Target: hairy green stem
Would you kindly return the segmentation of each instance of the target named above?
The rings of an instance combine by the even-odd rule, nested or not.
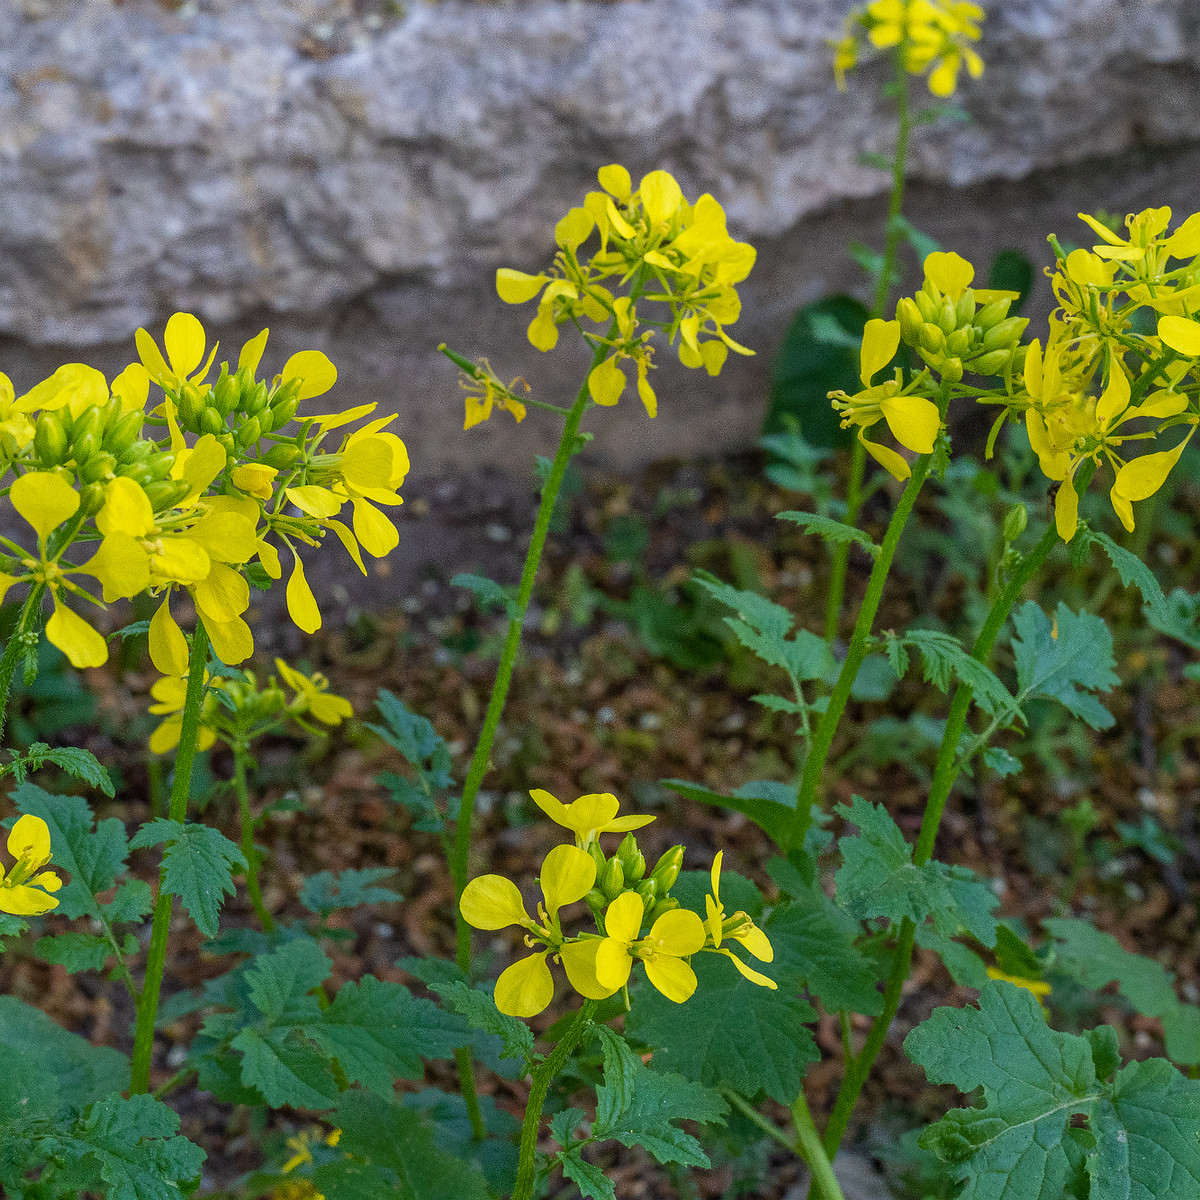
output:
[[[44,584],[35,584],[30,590],[17,621],[0,658],[0,739],[4,730],[12,681],[15,675],[18,662],[26,648],[25,643],[40,607],[44,591]]]
[[[159,889],[153,913],[152,930],[143,985],[137,1003],[130,1095],[142,1094],[148,1092],[153,1046],[154,1031],[168,943],[173,897],[164,887],[165,868],[160,872]],[[202,618],[197,613],[196,628],[191,641],[188,679],[169,807],[169,819],[181,823],[185,820],[200,719],[209,642]]]
[[[803,1089],[792,1106],[792,1115],[797,1137],[797,1149],[808,1165],[812,1174],[810,1191],[823,1200],[844,1200],[843,1194],[832,1167],[832,1154],[828,1153],[817,1130]]]
[[[587,1000],[581,1007],[562,1038],[550,1054],[535,1070],[522,1125],[517,1176],[511,1200],[532,1200],[536,1179],[536,1149],[545,1099],[550,1085],[566,1063],[570,1054],[588,1028],[597,1006],[597,1001]]]
[[[871,573],[843,664],[826,708],[817,725],[806,757],[798,794],[797,810],[790,830],[789,847],[802,846],[811,821],[811,813],[826,760],[860,666],[868,653],[868,641],[897,545],[931,465],[932,455],[922,455],[917,461],[894,511]]]
[[[882,1048],[898,1008],[911,965],[916,927],[907,917],[901,923],[884,996],[883,1009],[873,1023],[862,1051],[848,1065],[824,1136],[826,1153],[835,1154],[875,1060]],[[938,831],[948,797],[963,763],[957,757],[957,749],[965,726],[974,690],[961,681],[955,689],[928,799],[913,855],[915,864],[924,865],[932,856]],[[1036,545],[1022,561],[994,603],[972,646],[972,657],[987,663],[998,635],[1025,588],[1059,540],[1052,522]]]
[[[248,893],[253,907],[263,929],[268,934],[272,933],[275,927],[274,919],[263,903],[258,877],[259,863],[254,844],[255,822],[251,812],[247,776],[248,749],[240,743],[235,743],[233,747],[234,755],[234,771],[233,784],[239,807],[241,826],[241,850],[247,862],[246,879]]]
[[[887,306],[901,238],[900,218],[905,192],[907,155],[912,125],[909,102],[908,80],[901,54],[894,54],[898,124],[897,141],[892,167],[892,183],[881,266],[869,319],[881,318]],[[836,639],[840,624],[851,544],[843,542],[834,546],[825,618],[825,638],[830,644]],[[856,526],[862,500],[866,452],[859,438],[853,440],[849,477],[847,482],[845,523]]]

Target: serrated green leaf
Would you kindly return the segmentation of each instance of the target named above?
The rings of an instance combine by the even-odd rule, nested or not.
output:
[[[982,958],[964,945],[941,935],[927,925],[920,925],[915,932],[916,945],[938,954],[955,984],[979,990],[985,985],[989,978],[986,964]]]
[[[984,751],[982,757],[985,764],[1003,778],[1018,773],[1021,769],[1021,761],[1004,748],[992,747]]]
[[[394,902],[404,899],[400,894],[389,888],[377,886],[378,881],[396,875],[392,868],[348,869],[342,872],[322,871],[306,879],[299,895],[300,902],[311,912],[325,918],[337,909],[354,907],[362,905]]]
[[[755,591],[733,587],[706,571],[696,571],[693,575],[694,582],[723,604],[732,609],[757,632],[780,639],[785,638],[794,624],[794,619],[788,610]]]
[[[1171,629],[1162,629],[1163,625],[1171,626],[1171,608],[1155,574],[1139,556],[1121,546],[1106,534],[1085,527],[1083,531],[1086,544],[1101,546],[1125,587],[1133,586],[1137,587],[1143,599],[1145,615],[1152,625],[1165,633]]]
[[[996,921],[991,912],[999,902],[994,892],[968,870],[930,861],[918,866],[912,862],[912,848],[886,810],[855,795],[851,804],[840,806],[837,811],[860,830],[838,840],[844,862],[835,877],[838,905],[857,920],[884,917],[894,921],[907,917],[919,925],[931,917],[936,931],[948,937],[965,930],[989,947],[995,944]]]
[[[1108,691],[1120,683],[1114,669],[1112,635],[1103,619],[1091,613],[1074,613],[1063,603],[1059,602],[1053,622],[1034,601],[1029,601],[1014,612],[1012,618],[1016,632],[1013,641],[1020,697],[1043,697],[1054,699],[1095,729],[1110,728],[1115,719],[1091,692]]]
[[[105,918],[112,924],[139,921],[151,912],[153,905],[153,895],[149,884],[142,880],[130,879],[121,883],[111,901],[100,906]]]
[[[256,1090],[271,1107],[289,1106],[320,1111],[332,1107],[337,1099],[339,1091],[326,1057],[289,1029],[273,1029],[263,1032],[255,1028],[245,1028],[231,1040],[231,1047],[241,1055],[241,1080],[247,1086]]]
[[[85,970],[102,971],[112,951],[111,944],[104,937],[72,931],[40,938],[34,943],[33,952],[46,961],[63,966],[70,974]]]
[[[502,609],[510,620],[515,620],[519,613],[517,602],[511,591],[490,578],[467,573],[459,573],[451,578],[450,586],[466,588],[472,593],[481,611],[486,612],[494,608]]]
[[[466,1021],[441,1011],[433,1002],[414,998],[407,988],[366,975],[360,981],[343,984],[329,1008],[321,1012],[319,1020],[307,1022],[302,1031],[329,1055],[340,1063],[348,1079],[386,1098],[392,1098],[396,1079],[420,1079],[424,1071],[422,1059],[445,1059],[467,1040]]]
[[[857,544],[873,558],[877,557],[881,549],[866,533],[856,527],[818,514],[799,511],[787,511],[777,514],[777,518],[792,521],[804,528],[807,533],[818,536],[832,544]]]
[[[274,951],[257,956],[243,974],[249,999],[270,1025],[291,1026],[305,1024],[319,1017],[321,1011],[317,999],[309,993],[327,980],[332,971],[332,963],[312,938],[302,937],[289,942]]]
[[[432,982],[428,986],[439,995],[450,1010],[464,1017],[471,1028],[499,1037],[503,1047],[501,1057],[520,1059],[528,1067],[535,1060],[533,1034],[524,1022],[499,1012],[491,995],[457,980],[445,982]]]
[[[339,1148],[386,1175],[389,1186],[377,1189],[374,1196],[408,1200],[490,1200],[483,1176],[473,1167],[437,1147],[429,1130],[417,1113],[366,1092],[352,1090],[343,1094],[331,1119],[343,1130]],[[314,1172],[314,1184],[324,1192],[326,1179],[323,1167]]]
[[[129,844],[131,849],[142,848],[165,842],[163,886],[167,892],[177,896],[203,935],[211,939],[218,933],[218,919],[223,896],[236,892],[232,879],[233,868],[246,869],[247,863],[240,849],[216,829],[201,823],[182,823],[162,817],[142,825]]]
[[[785,1104],[797,1097],[808,1063],[820,1058],[807,1023],[817,1016],[809,1003],[782,990],[774,991],[745,980],[728,960],[716,954],[697,954],[691,961],[699,983],[695,994],[683,1004],[675,1004],[647,985],[639,986],[625,1027],[632,1036],[654,1048],[654,1063],[658,1070],[675,1073],[708,1086],[728,1086],[751,1098],[763,1092]]]
[[[616,1200],[616,1192],[613,1184],[601,1169],[585,1161],[577,1148],[561,1155],[560,1160],[564,1176],[578,1186],[582,1196],[591,1200]]]
[[[113,886],[124,869],[129,848],[123,824],[115,818],[104,819],[93,826],[93,813],[84,797],[52,794],[26,782],[12,793],[11,798],[20,813],[37,816],[46,822],[50,833],[53,863],[70,874],[70,880],[56,893],[59,903],[56,913],[69,918],[87,915],[99,918],[102,912],[95,896]]]
[[[982,1106],[955,1110],[925,1131],[920,1143],[946,1161],[964,1185],[959,1200],[1059,1200],[1066,1195],[1088,1194],[1084,1171],[1091,1176],[1090,1200],[1191,1200],[1200,1184],[1200,1082],[1187,1080],[1162,1059],[1129,1064],[1109,1084],[1101,1074],[1115,1066],[1115,1034],[1075,1036],[1050,1030],[1033,995],[1001,980],[988,982],[981,991],[979,1008],[939,1009],[906,1038],[905,1050],[934,1083],[950,1083],[966,1094],[982,1087]]]
[[[1015,708],[1015,700],[997,676],[981,662],[973,657],[954,636],[937,630],[910,630],[904,636],[905,645],[917,649],[922,657],[925,679],[946,693],[956,679],[972,688],[974,701],[991,717]]]
[[[603,1056],[603,1085],[597,1089],[596,1125],[606,1129],[632,1104],[637,1069],[643,1065],[622,1037],[605,1025],[593,1025],[592,1029],[600,1042]],[[565,1144],[566,1139],[558,1138],[560,1144]]]
[[[659,781],[660,785],[670,789],[690,800],[741,813],[760,828],[779,845],[785,845],[788,840],[795,813],[797,794],[793,786],[773,781],[758,781],[742,785],[730,796],[699,785],[680,780],[666,779]]]
[[[380,689],[377,696],[377,707],[385,722],[385,726],[368,726],[401,753],[410,764],[431,776],[430,781],[433,786],[448,787],[451,782],[448,772],[449,757],[445,742],[428,719],[411,711],[397,696],[385,689]]]

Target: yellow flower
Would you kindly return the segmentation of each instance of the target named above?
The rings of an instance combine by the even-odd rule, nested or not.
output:
[[[136,330],[135,341],[140,359],[152,379],[166,388],[176,389],[186,382],[197,384],[207,375],[219,346],[214,345],[208,359],[204,361],[206,336],[201,322],[192,314],[177,311],[167,322],[164,333],[165,359],[153,337],[143,327]]]
[[[303,705],[303,711],[309,712],[318,720],[327,725],[336,725],[353,716],[353,707],[347,699],[330,693],[328,680],[319,673],[307,676],[291,667],[280,658],[275,658],[275,664],[285,684],[297,693],[297,701]]]
[[[25,814],[14,823],[7,841],[7,850],[17,860],[7,874],[0,865],[0,911],[21,916],[42,914],[58,906],[58,900],[48,893],[61,889],[62,881],[54,872],[42,870],[52,857],[49,829],[45,821],[36,816]]]
[[[577,847],[587,849],[599,834],[610,832],[626,833],[644,826],[656,819],[652,816],[633,816],[617,817],[619,801],[610,793],[584,795],[566,806],[542,788],[530,791],[530,796],[550,819],[575,833]]]
[[[678,1003],[686,1001],[695,991],[697,980],[692,968],[684,959],[703,948],[706,940],[704,924],[698,915],[686,909],[676,909],[663,914],[656,920],[645,938],[639,937],[645,914],[643,899],[635,892],[624,892],[609,905],[604,918],[606,935],[596,954],[596,977],[603,987],[615,990],[627,984],[635,957],[642,961],[651,984],[666,997]]]
[[[743,976],[757,984],[776,990],[777,983],[747,966],[727,948],[722,948],[721,942],[726,937],[738,942],[760,961],[771,962],[774,957],[773,949],[765,933],[757,927],[744,911],[738,911],[728,918],[719,897],[719,883],[724,851],[719,851],[715,856],[711,871],[712,894],[705,897],[708,935],[714,950],[727,956]]]
[[[983,61],[968,42],[979,39],[978,23],[985,16],[981,8],[964,0],[873,0],[862,13],[851,17],[866,27],[870,41],[878,48],[897,47],[906,71],[919,75],[931,69],[927,83],[933,94],[946,98],[955,92],[958,73],[964,61],[972,78],[982,75]]]
[[[182,730],[182,711],[185,705],[187,688],[187,675],[177,676],[165,676],[154,683],[151,688],[151,696],[155,702],[147,709],[151,715],[162,715],[166,717],[149,736],[148,747],[152,754],[165,754],[176,748],[180,742]],[[206,694],[197,734],[196,749],[202,752],[210,748],[216,740],[216,731],[206,719],[213,709]],[[221,681],[211,680],[205,671],[204,687],[219,686]]]
[[[865,389],[852,397],[841,390],[829,393],[833,407],[843,414],[841,428],[858,427],[858,438],[868,452],[897,479],[906,479],[912,474],[909,465],[899,453],[865,439],[865,431],[883,418],[898,443],[920,454],[931,454],[942,421],[936,405],[925,397],[904,394],[899,377],[873,385],[872,378],[892,360],[899,345],[901,331],[900,322],[871,319],[865,325],[860,356],[860,377]]]

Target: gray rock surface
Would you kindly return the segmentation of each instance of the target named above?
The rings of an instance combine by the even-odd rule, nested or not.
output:
[[[761,246],[738,335],[761,352],[756,360],[732,362],[718,382],[665,369],[659,420],[649,425],[635,400],[602,417],[592,452],[616,464],[744,444],[756,433],[772,352],[795,305],[857,281],[843,249],[847,236],[876,239],[887,175],[858,161],[862,150],[887,151],[894,123],[878,93],[882,64],[861,68],[843,95],[834,90],[827,46],[847,6],[840,0],[634,0],[501,4],[419,2],[374,13],[345,0],[212,0],[171,10],[150,0],[11,0],[0,12],[0,364],[24,387],[67,357],[84,357],[114,371],[130,358],[133,330],[185,307],[201,315],[234,355],[239,338],[271,323],[278,357],[308,344],[327,349],[342,370],[341,396],[379,400],[398,411],[418,468],[493,459],[522,464],[552,436],[540,421],[464,434],[452,369],[432,349],[442,338],[553,395],[568,386],[578,361],[568,350],[541,357],[523,341],[529,313],[500,305],[489,282],[496,265],[536,269],[551,253],[553,221],[591,185],[597,165],[620,159],[636,173],[660,164],[676,172],[690,195],[709,189],[725,203],[736,233]],[[989,68],[960,95],[973,120],[922,128],[914,144],[910,215],[950,246],[969,254],[1015,243],[1042,260],[1049,228],[1071,235],[1077,206],[1123,209],[1153,202],[1193,203],[1200,156],[1200,7],[1192,0],[992,0],[982,50]]]

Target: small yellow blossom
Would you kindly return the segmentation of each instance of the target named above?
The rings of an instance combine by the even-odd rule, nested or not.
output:
[[[7,840],[7,851],[17,862],[6,872],[0,865],[0,912],[21,916],[42,914],[56,908],[58,901],[51,893],[61,889],[62,881],[53,871],[42,870],[52,858],[49,829],[45,821],[36,816],[25,814],[14,823]]]
[[[624,892],[609,905],[604,917],[606,935],[596,953],[596,976],[601,985],[615,990],[627,983],[635,958],[642,961],[651,984],[666,997],[678,1003],[684,1002],[694,993],[697,983],[695,973],[685,959],[704,948],[706,938],[704,923],[697,914],[686,909],[671,910],[658,917],[645,938],[640,936],[645,913],[644,901],[636,892]]]
[[[775,990],[778,986],[773,980],[750,968],[728,949],[721,946],[722,940],[728,938],[739,943],[760,961],[773,962],[774,951],[765,933],[759,929],[744,911],[738,911],[728,918],[719,896],[720,875],[723,859],[723,851],[719,851],[715,856],[711,870],[712,893],[705,897],[708,935],[714,950],[730,958],[740,973],[752,982]]]
[[[577,847],[586,850],[601,833],[615,832],[626,833],[652,823],[654,816],[639,815],[617,817],[619,802],[612,793],[587,794],[565,805],[543,789],[533,789],[529,795],[550,819],[575,833]]]

